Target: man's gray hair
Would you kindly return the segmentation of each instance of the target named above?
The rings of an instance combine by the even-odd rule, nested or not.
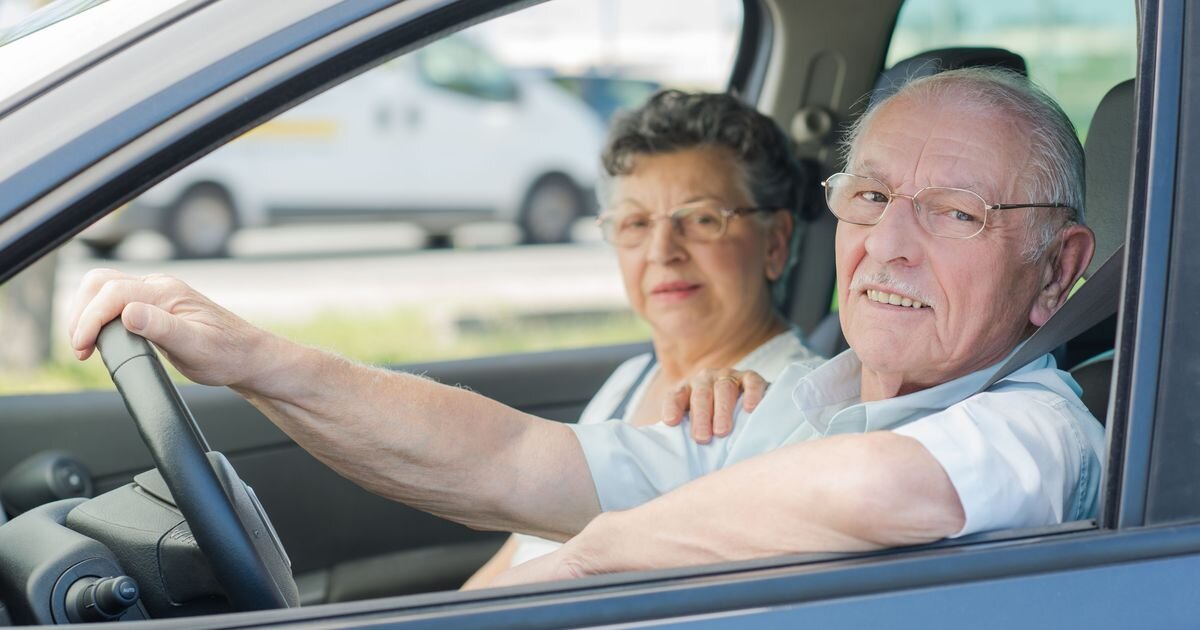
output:
[[[987,200],[991,203],[1063,203],[1075,211],[1036,209],[1028,213],[1029,238],[1023,255],[1030,262],[1039,260],[1062,228],[1072,223],[1085,223],[1084,153],[1074,126],[1055,100],[1024,76],[1011,70],[979,67],[950,70],[913,80],[888,97],[872,105],[851,127],[842,148],[846,164],[852,164],[864,131],[883,106],[894,99],[916,99],[932,103],[952,99],[956,105],[1002,112],[1020,122],[1028,137],[1031,159],[1027,166],[1026,199]]]
[[[796,255],[801,229],[798,211],[803,183],[803,173],[787,136],[773,120],[731,94],[719,93],[689,93],[676,90],[664,90],[651,97],[644,106],[620,115],[612,125],[602,156],[603,172],[597,184],[597,196],[601,208],[610,208],[614,191],[614,178],[632,174],[637,156],[663,154],[701,147],[718,147],[730,150],[740,168],[741,181],[756,207],[786,209],[797,219],[789,249],[788,261],[782,274],[771,288],[776,306],[782,305]],[[775,216],[755,214],[770,221]]]

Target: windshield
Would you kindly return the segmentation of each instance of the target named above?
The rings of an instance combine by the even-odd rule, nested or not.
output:
[[[0,102],[7,100],[15,94],[159,15],[182,3],[185,0],[60,0],[33,12],[12,26],[0,29]]]

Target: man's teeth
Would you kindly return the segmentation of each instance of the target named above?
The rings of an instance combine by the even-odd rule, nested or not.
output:
[[[928,306],[920,302],[902,296],[881,291],[868,289],[866,292],[867,297],[872,301],[893,305],[915,308],[922,308]]]

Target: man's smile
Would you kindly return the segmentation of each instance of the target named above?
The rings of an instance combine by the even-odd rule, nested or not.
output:
[[[880,290],[871,289],[867,289],[864,293],[869,301],[884,304],[906,307],[914,309],[930,309],[930,305],[924,303],[916,299],[897,293],[891,293]]]

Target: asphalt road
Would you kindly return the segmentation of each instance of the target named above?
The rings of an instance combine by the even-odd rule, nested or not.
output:
[[[626,304],[613,252],[604,243],[596,241],[547,246],[516,246],[505,240],[505,226],[483,226],[473,240],[461,238],[454,248],[427,250],[420,230],[401,224],[279,228],[239,234],[229,259],[186,261],[169,260],[169,245],[150,234],[138,235],[120,249],[116,260],[94,260],[79,244],[68,244],[60,256],[55,303],[56,317],[62,319],[84,272],[100,265],[134,274],[167,273],[180,278],[250,320],[275,321],[310,318],[315,312],[383,312],[411,306],[454,317],[500,311],[511,313],[540,313],[619,310]],[[590,237],[586,228],[581,228],[580,241]]]

